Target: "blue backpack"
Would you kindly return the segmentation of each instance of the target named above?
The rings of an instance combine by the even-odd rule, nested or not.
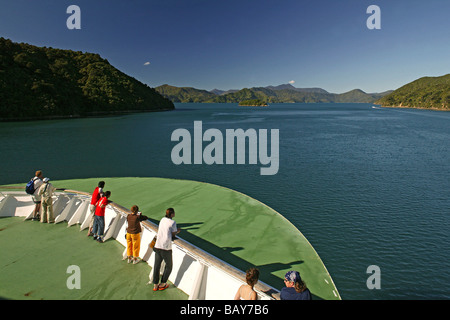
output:
[[[32,195],[34,194],[35,190],[34,184],[35,178],[34,178],[28,182],[25,189],[26,193]]]

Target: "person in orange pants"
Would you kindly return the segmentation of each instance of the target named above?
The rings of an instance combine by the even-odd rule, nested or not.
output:
[[[148,217],[139,212],[139,209],[137,205],[134,205],[131,209],[131,213],[128,214],[127,219],[128,224],[126,237],[127,243],[127,253],[128,263],[134,262],[132,263],[134,264],[138,263],[142,260],[139,257],[140,245],[141,239],[140,234],[142,231],[140,223],[148,219]]]

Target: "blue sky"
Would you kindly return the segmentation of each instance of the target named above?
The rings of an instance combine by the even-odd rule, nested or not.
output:
[[[379,92],[396,88],[423,76],[437,76],[450,73],[450,1],[442,0],[419,1],[415,0],[269,0],[135,0],[131,1],[105,0],[44,0],[12,1],[0,0],[0,36],[19,42],[26,42],[34,45],[99,53],[118,69],[153,87],[165,84],[194,87],[209,90],[216,88],[224,90],[258,86],[279,85],[293,80],[296,87],[320,87],[331,92],[339,93],[359,88],[367,92]],[[67,7],[74,4],[81,8],[81,30],[70,30],[66,28]],[[367,8],[374,4],[381,8],[381,30],[369,30],[366,26]]]

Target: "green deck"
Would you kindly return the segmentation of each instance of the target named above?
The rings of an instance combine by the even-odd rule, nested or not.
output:
[[[238,192],[219,186],[191,181],[155,178],[94,178],[60,181],[52,181],[56,187],[91,192],[100,180],[106,181],[105,189],[112,192],[110,200],[128,208],[135,204],[139,206],[141,211],[156,223],[164,216],[165,209],[172,206],[176,212],[175,220],[182,231],[178,236],[242,270],[255,266],[260,270],[260,279],[279,290],[284,286],[283,279],[285,272],[293,269],[298,270],[315,298],[324,299],[338,299],[333,293],[334,286],[332,280],[318,255],[303,235],[287,220],[275,211],[258,201]],[[114,263],[105,263],[105,267],[120,265],[114,256]],[[146,275],[140,275],[142,284],[147,281],[148,272],[142,272]],[[119,246],[110,241],[103,245]],[[105,293],[104,298],[110,298]]]
[[[156,299],[187,299],[188,295],[173,287],[161,292],[152,292],[153,285],[146,285],[151,268],[145,262],[134,265],[121,260],[124,247],[116,241],[110,241],[100,244],[88,237],[75,226],[67,228],[67,223],[53,224],[43,224],[31,221],[23,221],[23,217],[0,218],[0,299],[31,300],[56,300],[127,299],[131,300]],[[72,265],[80,266],[80,289],[69,290],[66,283],[71,274],[67,272],[67,268]]]

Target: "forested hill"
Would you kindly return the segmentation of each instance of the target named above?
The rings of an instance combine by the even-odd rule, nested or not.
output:
[[[404,107],[428,109],[445,110],[450,111],[450,74],[438,77],[424,77],[407,84],[384,97],[378,100],[377,103],[387,107]]]
[[[295,88],[290,85],[283,85],[277,86],[245,88],[240,90],[231,90],[227,91],[217,90],[208,91],[189,87],[175,87],[166,84],[155,88],[159,93],[174,102],[221,103],[238,103],[244,100],[259,100],[265,103],[371,103],[390,92],[378,93],[366,93],[361,90],[357,89],[341,94],[330,93],[320,88]]]
[[[174,109],[173,103],[148,86],[125,74],[114,67],[105,59],[101,58],[98,54],[86,53],[35,46],[23,43],[15,43],[7,39],[0,38],[0,119],[38,119],[55,117],[101,115],[137,111],[153,111]]]

